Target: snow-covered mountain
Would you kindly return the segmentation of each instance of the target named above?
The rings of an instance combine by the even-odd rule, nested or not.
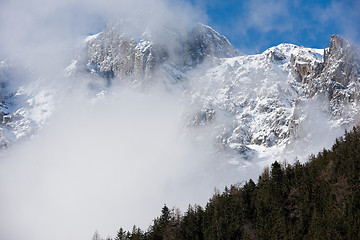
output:
[[[146,29],[142,34],[129,34],[126,30],[137,28],[129,21],[124,20],[119,22],[111,23],[101,32],[85,39],[87,45],[84,54],[72,63],[80,69],[94,73],[105,78],[110,82],[114,78],[128,79],[141,85],[153,84],[156,79],[165,79],[170,82],[175,83],[184,78],[187,72],[203,62],[206,56],[212,56],[217,58],[232,57],[239,55],[238,50],[234,49],[227,39],[219,34],[211,28],[202,24],[198,24],[189,31],[181,32],[166,28],[162,28],[154,32],[150,29]]]
[[[0,83],[1,87],[0,106],[0,115],[1,119],[0,128],[0,144],[1,148],[7,148],[12,144],[22,139],[28,139],[43,125],[51,114],[54,106],[54,101],[53,101],[55,90],[42,85],[40,79],[36,76],[28,69],[10,61],[0,61]]]
[[[313,145],[317,145],[319,139],[313,136],[317,130],[330,131],[348,127],[358,122],[359,106],[359,53],[357,49],[338,35],[332,35],[329,49],[313,49],[301,47],[290,44],[281,44],[265,51],[261,54],[222,59],[219,65],[204,70],[197,78],[193,78],[192,87],[188,90],[193,100],[202,104],[201,114],[193,119],[195,124],[213,122],[216,129],[215,137],[222,148],[242,154],[246,157],[252,156],[255,151],[264,151],[276,159],[273,152],[283,153],[283,148],[292,152],[295,142],[302,141],[302,146],[307,142],[309,149],[300,151],[309,154],[312,150]],[[232,123],[226,124],[221,120],[216,120],[216,114],[222,115],[219,119],[225,118]],[[326,133],[323,141],[328,141]]]
[[[184,122],[186,132],[205,128],[220,153],[232,156],[234,163],[240,163],[243,159],[284,157],[286,152],[305,156],[314,150],[313,146],[324,147],[319,133],[337,132],[358,123],[360,89],[360,51],[338,35],[331,36],[329,49],[312,49],[289,44],[281,44],[256,55],[244,55],[232,47],[228,40],[210,27],[200,24],[184,31],[162,28],[155,31],[147,28],[144,32],[128,31],[135,28],[128,20],[110,23],[101,33],[86,37],[77,55],[66,69],[67,78],[75,82],[79,79],[96,79],[104,84],[95,85],[89,81],[89,86],[104,93],[115,83],[125,82],[145,89],[157,84],[165,84],[164,91],[181,90],[183,100],[192,103]],[[1,101],[1,145],[5,147],[23,138],[29,137],[44,124],[56,107],[53,98],[56,89],[45,87],[33,87],[33,81],[21,81],[22,79],[37,78],[4,61],[0,63]]]

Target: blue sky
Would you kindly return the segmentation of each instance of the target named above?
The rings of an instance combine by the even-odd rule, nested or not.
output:
[[[208,18],[207,23],[220,33],[224,35],[229,39],[231,43],[241,51],[249,54],[254,53],[258,50],[261,52],[270,47],[285,42],[308,47],[321,48],[328,47],[330,35],[337,33],[359,46],[360,40],[360,0],[327,1],[323,0],[318,1],[302,0],[225,0],[221,1],[215,0],[186,0],[199,9],[205,11]]]
[[[29,51],[29,58],[34,59],[31,51],[36,50],[38,46],[51,45],[55,42],[63,43],[72,42],[68,39],[77,39],[81,36],[97,33],[103,29],[109,19],[128,18],[134,18],[134,13],[139,23],[138,25],[161,26],[170,23],[180,26],[200,22],[207,24],[228,38],[232,44],[242,52],[248,54],[252,54],[263,51],[270,47],[283,43],[291,43],[308,47],[319,48],[324,48],[328,47],[330,35],[337,33],[360,47],[360,0],[218,0],[103,0],[101,5],[98,0],[54,0],[50,1],[36,0],[0,0],[0,59],[17,57],[23,59],[26,51]]]

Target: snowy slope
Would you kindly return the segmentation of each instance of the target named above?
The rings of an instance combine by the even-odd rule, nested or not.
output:
[[[201,72],[198,78],[193,79],[189,94],[195,104],[200,105],[199,114],[189,124],[198,125],[212,124],[216,142],[222,151],[234,153],[239,153],[240,160],[262,156],[273,159],[289,158],[293,160],[296,156],[305,157],[311,153],[315,153],[325,146],[329,147],[336,136],[340,134],[343,130],[357,123],[358,119],[358,93],[359,81],[356,80],[346,86],[334,88],[327,86],[332,82],[325,77],[329,75],[326,69],[333,69],[333,65],[337,66],[342,59],[330,62],[323,61],[324,50],[300,47],[290,44],[281,44],[265,51],[261,54],[223,59],[219,65]],[[319,139],[317,135],[321,129],[323,140]],[[339,102],[341,96],[350,95]],[[326,131],[334,133],[329,135]],[[331,47],[329,51],[334,51]],[[324,85],[328,87],[318,87]],[[284,153],[293,153],[288,155]]]
[[[250,153],[253,145],[259,145],[269,148],[274,146],[281,147],[290,141],[293,124],[295,107],[297,99],[303,95],[302,84],[296,81],[292,73],[290,60],[292,55],[300,56],[311,62],[322,62],[322,57],[318,50],[308,49],[289,44],[281,44],[266,50],[263,54],[222,59],[221,64],[202,73],[200,78],[192,80],[192,87],[189,93],[194,102],[201,102],[202,107],[200,111],[205,112],[211,109],[214,115],[214,121],[221,125],[218,129],[217,141],[223,149],[247,155]],[[216,117],[217,113],[228,118],[230,123],[217,122]]]
[[[54,105],[54,94],[55,90],[44,86],[41,84],[39,79],[32,75],[31,71],[18,65],[4,61],[0,61],[0,83],[2,87],[1,90],[1,115],[0,134],[1,148],[9,147],[11,144],[23,139],[28,139],[39,129],[43,126],[52,113]]]

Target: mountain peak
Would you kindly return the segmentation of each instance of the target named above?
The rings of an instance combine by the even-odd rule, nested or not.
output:
[[[193,29],[190,33],[189,36],[190,41],[197,42],[195,41],[200,41],[200,44],[205,45],[207,49],[207,54],[213,55],[217,57],[232,57],[236,56],[241,55],[239,51],[234,48],[225,36],[221,35],[211,27],[203,24],[199,22]]]
[[[335,34],[330,37],[330,40],[329,47],[326,58],[327,57],[336,56],[337,58],[341,58],[347,55],[351,57],[353,57],[355,55],[359,55],[359,51],[356,46],[355,46],[341,36],[337,34]]]
[[[330,37],[329,49],[324,51],[324,67],[327,73],[327,76],[332,80],[346,86],[351,82],[356,82],[358,78],[360,71],[360,52],[357,47],[353,45],[345,39],[337,34],[335,34]]]
[[[330,41],[329,48],[330,52],[339,51],[339,50],[350,46],[351,44],[345,39],[339,35],[338,34],[334,34],[330,37]]]
[[[88,70],[101,76],[105,76],[110,80],[115,77],[122,78],[130,78],[140,83],[153,78],[154,74],[164,74],[171,77],[175,82],[182,78],[182,75],[189,70],[202,63],[206,57],[213,57],[217,58],[232,57],[239,55],[239,53],[230,43],[226,38],[218,33],[210,27],[199,23],[189,30],[172,29],[167,27],[161,27],[153,29],[140,27],[130,20],[122,21],[110,23],[101,33],[87,42],[87,55],[85,61]]]

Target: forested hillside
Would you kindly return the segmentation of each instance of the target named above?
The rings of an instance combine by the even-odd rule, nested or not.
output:
[[[297,162],[292,165],[284,163],[275,162],[271,165],[271,169],[265,169],[256,184],[252,179],[242,185],[234,185],[224,189],[223,193],[215,193],[204,208],[197,206],[189,206],[188,210],[183,214],[176,210],[171,210],[165,205],[162,210],[161,216],[155,219],[146,232],[134,226],[132,232],[124,231],[121,227],[115,240],[136,239],[227,239],[360,239],[360,127],[356,127],[335,142],[331,150],[324,150],[316,156],[310,156],[309,161],[304,164]]]

